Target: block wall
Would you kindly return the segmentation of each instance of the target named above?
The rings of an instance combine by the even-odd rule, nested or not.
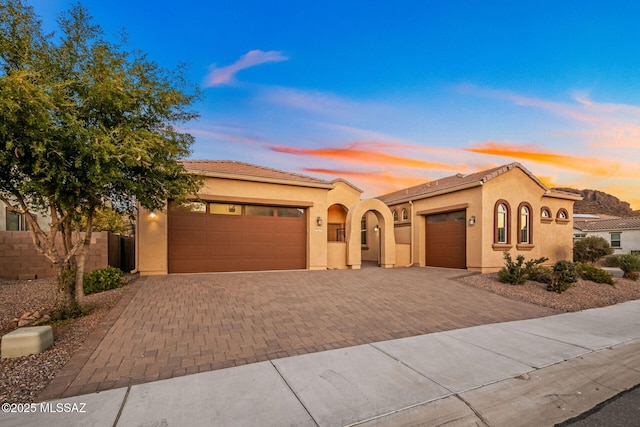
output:
[[[22,279],[20,280],[54,277],[54,272],[51,263],[47,258],[36,251],[29,232],[23,231],[0,231],[0,278],[9,279]],[[86,265],[86,273],[108,265],[108,239],[107,232],[92,233],[90,250]]]

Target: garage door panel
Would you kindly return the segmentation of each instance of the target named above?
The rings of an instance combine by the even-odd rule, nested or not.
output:
[[[235,233],[230,232],[226,232],[217,230],[213,231],[209,230],[211,231],[205,233],[201,232],[201,233],[209,244],[213,244],[217,246],[232,245],[236,244],[241,244],[243,237],[242,232],[239,231]]]
[[[172,243],[182,245],[207,245],[208,240],[206,234],[195,230],[186,230],[184,231],[177,231],[172,237]]]
[[[179,230],[199,229],[201,230],[207,226],[208,219],[206,215],[201,213],[196,214],[182,215],[177,215],[170,213],[168,213],[172,216],[173,220],[172,228]]]
[[[426,242],[425,261],[426,265],[431,266],[454,268],[466,268],[466,220],[450,220],[430,223],[428,216],[426,227]]]
[[[211,245],[207,247],[207,257],[224,258],[228,258],[230,257],[234,258],[243,256],[244,250],[242,244],[235,244],[231,245]]]
[[[307,243],[306,218],[267,216],[229,215],[170,210],[169,219],[169,272],[243,271],[286,269],[306,269],[306,249]]]

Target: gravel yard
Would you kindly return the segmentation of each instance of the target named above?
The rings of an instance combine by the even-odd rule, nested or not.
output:
[[[550,292],[546,290],[547,285],[536,282],[528,281],[522,285],[513,285],[499,282],[496,274],[476,274],[459,279],[462,283],[479,288],[513,299],[568,312],[572,312],[611,305],[631,300],[640,299],[640,282],[615,277],[615,286],[580,280],[563,293]]]
[[[27,403],[34,402],[37,396],[49,383],[69,360],[71,356],[82,344],[87,337],[120,299],[125,288],[121,288],[86,296],[86,305],[92,309],[91,313],[78,319],[52,325],[54,336],[54,343],[51,348],[40,354],[8,359],[0,359],[0,403]],[[54,279],[45,279],[22,281],[0,279],[0,336],[15,329],[15,322],[11,319],[18,318],[25,312],[39,311],[43,314],[50,314],[58,298],[57,286]]]
[[[53,325],[54,335],[54,346],[41,354],[11,359],[0,359],[0,402],[27,403],[37,401],[37,396],[49,383],[69,360],[72,355],[121,298],[125,288],[120,288],[86,297],[86,304],[93,309],[89,315],[75,320]],[[566,292],[560,294],[546,291],[546,285],[534,282],[528,282],[520,286],[498,283],[496,274],[481,275],[475,274],[458,279],[461,283],[483,289],[513,299],[568,312],[609,305],[640,298],[640,282],[617,278],[615,287],[581,280]],[[9,281],[0,279],[0,336],[16,328],[12,320],[25,312],[39,311],[44,314],[50,313],[58,296],[56,282],[52,279],[45,279],[26,281]]]

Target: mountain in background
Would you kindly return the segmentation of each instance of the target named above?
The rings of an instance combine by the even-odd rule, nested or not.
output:
[[[581,190],[570,188],[554,188],[557,190],[577,194],[582,196],[584,200],[575,202],[574,209],[574,214],[607,214],[621,217],[640,216],[640,211],[636,211],[632,210],[630,204],[621,200],[614,196],[604,192],[596,190],[586,189]]]

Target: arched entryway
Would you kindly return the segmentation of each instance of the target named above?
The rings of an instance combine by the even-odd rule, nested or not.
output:
[[[391,212],[387,205],[377,199],[367,199],[359,202],[349,210],[346,221],[347,266],[353,269],[360,269],[362,264],[362,220],[363,216],[369,212],[375,217],[377,224],[379,236],[379,252],[380,266],[384,268],[391,268],[395,266],[396,260],[396,251],[393,221]]]
[[[328,208],[327,217],[327,267],[331,269],[347,269],[346,258],[346,226],[348,211],[347,207],[339,203],[335,203]]]

